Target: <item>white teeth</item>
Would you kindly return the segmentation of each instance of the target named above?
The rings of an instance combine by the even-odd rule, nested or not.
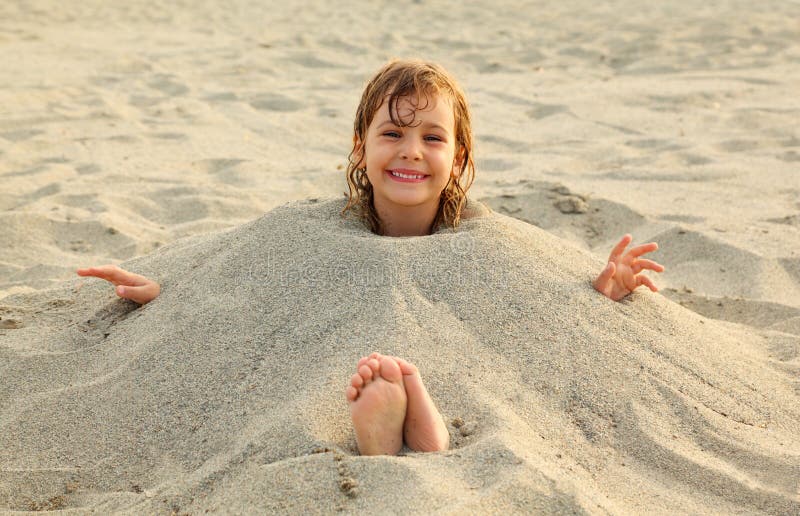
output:
[[[420,179],[424,177],[424,175],[413,175],[403,174],[398,172],[392,171],[390,171],[391,174],[397,177],[406,178]]]

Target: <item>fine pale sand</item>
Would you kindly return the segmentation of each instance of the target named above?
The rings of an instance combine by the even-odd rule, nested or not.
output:
[[[458,9],[425,1],[378,6],[200,1],[180,7],[149,2],[0,2],[0,458],[0,511],[57,509],[129,513],[378,512],[796,513],[800,511],[800,101],[800,6],[795,2],[672,2],[648,7],[638,2],[511,3],[502,0]],[[478,175],[471,195],[492,209],[453,230],[411,239],[380,238],[339,213],[354,110],[365,79],[392,56],[419,56],[439,61],[460,79],[472,104]],[[450,452],[389,457],[357,457],[344,389],[359,357],[374,351],[402,356],[417,365],[452,434]],[[652,257],[668,268],[654,278],[662,293],[639,292],[616,304],[589,287],[614,242],[625,232],[662,246]],[[118,299],[104,282],[74,278],[74,267],[114,262],[163,282],[162,296],[144,308]]]

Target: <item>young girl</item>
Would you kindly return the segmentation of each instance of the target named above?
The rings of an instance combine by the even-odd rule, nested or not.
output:
[[[456,228],[462,218],[473,216],[476,210],[468,205],[466,194],[474,178],[470,116],[465,96],[453,78],[439,65],[415,60],[394,60],[383,67],[366,86],[356,113],[352,149],[347,170],[349,199],[342,213],[355,212],[374,233],[389,237],[432,235],[440,226]],[[442,451],[449,447],[449,434],[441,416],[427,392],[416,367],[401,358],[374,353],[360,359],[346,391],[359,451],[363,455],[398,454],[404,442],[415,451]],[[646,269],[660,272],[665,269],[658,263],[639,257],[657,249],[657,244],[649,243],[626,250],[633,238],[626,234],[612,251],[607,265],[593,283],[594,288],[613,300],[620,300],[642,284],[657,292],[651,280],[640,272]],[[117,296],[144,304],[159,296],[160,287],[156,282],[111,265],[77,270],[79,275],[97,277],[115,284]]]

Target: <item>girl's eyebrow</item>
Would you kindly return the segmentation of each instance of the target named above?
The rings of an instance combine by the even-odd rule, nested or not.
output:
[[[377,126],[378,129],[386,125],[390,125],[396,127],[396,125],[393,121],[389,119],[384,121]]]
[[[427,123],[423,123],[422,125],[428,128],[432,128],[439,129],[445,132],[447,132],[446,128],[439,124],[434,122],[434,123],[429,122]],[[385,125],[390,125],[394,127],[398,127],[393,121],[389,119],[382,122],[376,127],[379,129]]]
[[[440,124],[433,122],[429,123],[423,123],[422,125],[426,127],[431,128],[440,129],[441,131],[448,132],[446,128]]]

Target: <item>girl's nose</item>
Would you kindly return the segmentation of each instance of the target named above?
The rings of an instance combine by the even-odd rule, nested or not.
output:
[[[401,148],[400,152],[400,156],[402,159],[417,160],[421,159],[422,155],[421,148],[420,144],[413,138],[408,138],[405,143]]]

